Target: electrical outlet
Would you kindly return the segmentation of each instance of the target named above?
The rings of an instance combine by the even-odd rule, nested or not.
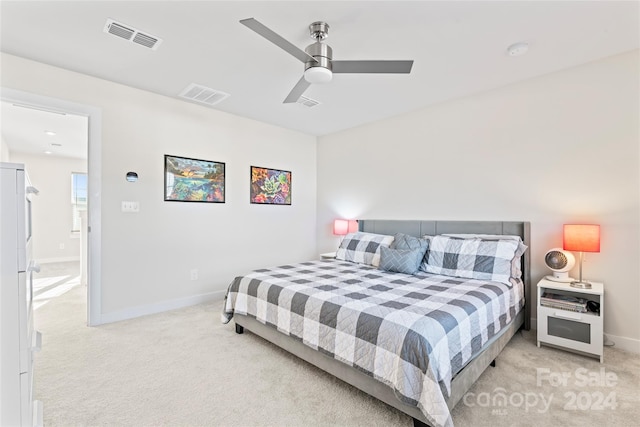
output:
[[[192,269],[190,273],[190,276],[192,281],[198,280],[198,270],[196,269]]]

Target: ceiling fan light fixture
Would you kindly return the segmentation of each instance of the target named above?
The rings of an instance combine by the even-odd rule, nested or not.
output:
[[[326,83],[332,81],[332,71],[327,68],[317,66],[315,67],[311,67],[305,70],[304,75],[305,80],[310,83],[315,84]]]

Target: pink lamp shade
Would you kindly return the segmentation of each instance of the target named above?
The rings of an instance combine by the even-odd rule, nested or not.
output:
[[[579,280],[571,282],[570,286],[585,289],[591,288],[592,284],[582,279],[583,252],[600,252],[600,226],[592,224],[565,224],[563,227],[563,250],[576,251],[580,252],[579,276]]]
[[[335,219],[333,227],[333,235],[340,235],[344,236],[344,235],[358,231],[358,224],[357,220],[353,220]]]
[[[589,252],[600,252],[600,225],[588,224],[565,224],[563,227],[563,249],[568,251]]]

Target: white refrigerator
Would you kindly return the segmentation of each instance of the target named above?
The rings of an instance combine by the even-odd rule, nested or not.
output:
[[[42,404],[34,400],[33,389],[33,352],[39,350],[41,345],[41,334],[34,330],[33,313],[33,273],[39,271],[39,266],[31,257],[31,248],[33,240],[31,213],[33,196],[38,192],[30,183],[23,164],[12,163],[0,163],[0,426],[34,426],[42,425]]]

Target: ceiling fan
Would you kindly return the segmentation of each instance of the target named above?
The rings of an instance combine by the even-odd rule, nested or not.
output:
[[[329,25],[321,21],[314,22],[309,25],[310,35],[316,41],[308,46],[303,51],[255,19],[248,18],[239,21],[239,22],[273,43],[298,59],[305,64],[304,74],[285,99],[283,103],[295,103],[312,83],[325,83],[331,81],[333,73],[395,73],[406,74],[410,73],[413,64],[413,60],[333,60],[331,47],[321,41],[328,37]]]

